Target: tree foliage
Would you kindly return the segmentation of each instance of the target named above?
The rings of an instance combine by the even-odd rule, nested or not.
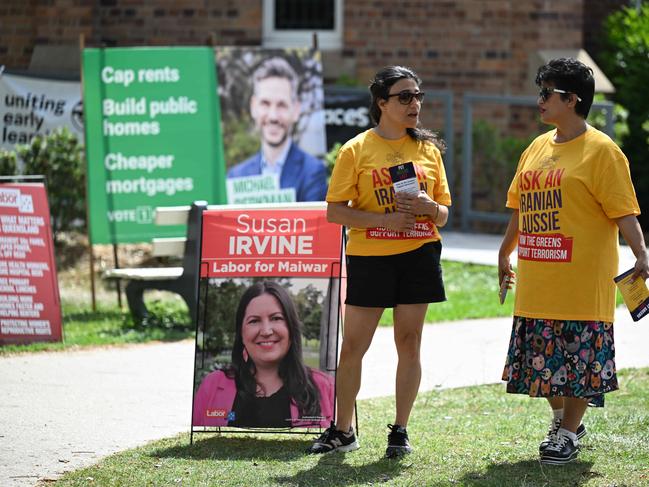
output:
[[[324,298],[322,292],[310,283],[305,288],[301,289],[293,299],[296,305],[298,314],[303,324],[303,328],[304,338],[308,340],[319,339],[320,335],[321,318],[322,314],[322,309]]]
[[[325,161],[328,173],[328,177],[330,178],[339,152],[342,145],[340,142],[336,142],[329,152],[325,156]]]
[[[643,3],[639,9],[628,7],[615,12],[608,17],[605,23],[606,38],[602,61],[604,68],[616,87],[615,100],[628,111],[628,134],[622,138],[622,149],[630,160],[631,171],[642,212],[640,219],[645,230],[649,227],[649,166],[647,159],[649,152],[649,97],[645,94],[649,84],[649,4]]]
[[[85,163],[83,147],[76,136],[66,128],[62,128],[44,136],[37,136],[33,138],[30,144],[16,146],[13,152],[3,151],[0,155],[0,174],[5,175],[43,175],[46,181],[51,217],[52,228],[55,241],[61,232],[73,229],[85,228],[86,215],[85,202]]]
[[[627,121],[628,117],[628,110],[618,103],[613,103],[613,129],[614,133],[611,136],[616,143],[621,146],[622,144],[622,140],[629,134]],[[606,110],[601,110],[591,109],[587,120],[590,125],[604,132],[606,128]],[[594,103],[607,101],[604,95],[596,93],[594,97]]]
[[[2,149],[0,152],[0,175],[5,176],[12,176],[17,174],[17,159],[15,151],[9,151]]]
[[[474,146],[472,175],[473,207],[479,211],[500,212],[504,211],[504,203],[509,185],[514,175],[519,160],[522,153],[531,142],[535,136],[533,135],[526,138],[521,138],[502,134],[496,126],[484,120],[476,120],[473,127],[473,148]]]

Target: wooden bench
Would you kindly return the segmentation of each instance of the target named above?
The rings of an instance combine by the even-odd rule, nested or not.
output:
[[[182,267],[117,268],[106,271],[102,277],[109,279],[123,279],[129,281],[126,287],[126,293],[129,309],[134,319],[139,323],[149,316],[143,297],[144,291],[151,289],[169,291],[179,294],[187,304],[191,320],[195,323],[197,309],[200,245],[202,212],[207,208],[207,201],[196,201],[191,206],[161,207],[156,209],[155,220],[155,225],[170,225],[187,224],[187,230],[186,237],[172,238],[156,238],[152,239],[154,256],[182,256]]]

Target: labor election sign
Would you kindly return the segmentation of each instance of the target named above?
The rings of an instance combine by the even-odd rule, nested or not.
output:
[[[203,213],[203,232],[201,262],[201,277],[282,276],[340,277],[340,249],[341,227],[327,222],[326,209],[302,209],[298,206],[292,209],[277,209],[209,210]]]
[[[153,214],[156,207],[186,205],[195,200],[206,200],[213,204],[225,203],[224,165],[213,51],[207,48],[117,48],[113,49],[85,49],[83,55],[83,82],[86,125],[90,226],[90,235],[93,243],[115,243],[148,241],[153,237],[184,236],[183,227],[171,226],[164,229],[154,227]]]
[[[42,183],[32,183],[12,184],[0,184],[0,345],[12,343],[28,343],[38,341],[58,341],[62,340],[61,317],[61,309],[53,250],[50,215],[45,187]]]
[[[195,362],[192,433],[237,428],[261,430],[327,428],[333,419],[334,385],[339,309],[339,282],[341,266],[341,227],[327,222],[325,204],[308,207],[298,204],[259,208],[241,206],[207,210],[203,213],[201,269]],[[264,374],[255,373],[263,366]],[[276,374],[277,380],[267,381]]]

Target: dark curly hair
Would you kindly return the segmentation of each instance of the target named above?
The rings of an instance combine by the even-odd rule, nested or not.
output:
[[[381,116],[381,111],[378,105],[379,100],[387,100],[390,90],[393,85],[402,79],[411,79],[415,81],[419,87],[421,80],[413,70],[407,67],[401,66],[387,66],[377,72],[369,87],[371,95],[371,102],[369,110],[370,117],[375,124],[379,123]],[[444,152],[446,148],[446,144],[436,133],[424,128],[419,127],[415,128],[407,128],[407,133],[414,139],[420,141],[427,141],[432,143],[437,146],[440,151]]]
[[[592,69],[578,60],[571,58],[558,58],[550,61],[538,69],[535,81],[540,88],[543,83],[549,84],[556,88],[575,94],[581,99],[575,106],[575,112],[583,118],[587,117],[593,101],[595,84]],[[561,94],[562,99],[567,100],[570,94]]]

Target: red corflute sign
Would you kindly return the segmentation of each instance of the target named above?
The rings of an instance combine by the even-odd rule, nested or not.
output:
[[[203,228],[201,270],[201,277],[253,277],[257,276],[340,277],[341,235],[341,226],[327,222],[325,208],[296,208],[262,209],[230,209],[206,210],[203,214]]]
[[[60,341],[62,338],[60,301],[53,249],[49,210],[45,187],[40,183],[30,183],[12,184],[0,184],[0,344],[25,343],[40,341]]]

